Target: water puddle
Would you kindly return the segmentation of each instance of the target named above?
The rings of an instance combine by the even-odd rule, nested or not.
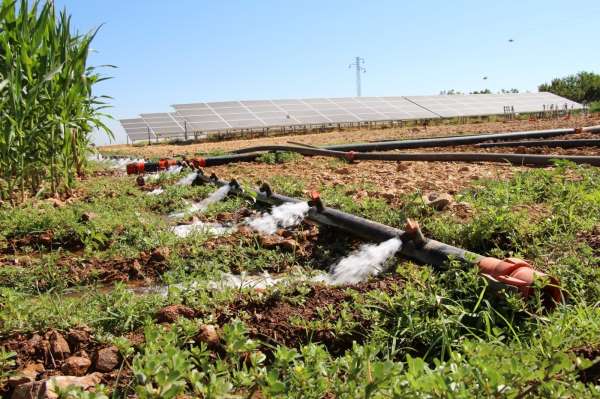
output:
[[[230,226],[222,225],[218,223],[207,223],[200,221],[196,221],[190,224],[186,224],[178,225],[172,228],[172,232],[179,237],[184,238],[194,233],[200,232],[216,236],[220,236],[230,234],[236,231],[236,226]]]

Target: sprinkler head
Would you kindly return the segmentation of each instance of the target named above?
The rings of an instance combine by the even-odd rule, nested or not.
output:
[[[194,179],[192,182],[192,186],[200,186],[205,184],[205,180],[204,175],[201,170],[198,170]]]
[[[273,193],[270,187],[267,183],[263,183],[259,188],[259,190],[260,192],[265,194],[267,197],[271,197]]]
[[[143,176],[142,175],[138,175],[136,179],[136,182],[138,186],[143,187],[145,184],[145,180]]]
[[[322,212],[325,208],[320,196],[319,192],[315,191],[311,191],[310,196],[311,199],[308,202],[309,206],[315,206],[318,212]]]
[[[209,175],[209,180],[212,182],[217,182],[219,180],[216,174],[215,173],[211,173],[210,177]]]
[[[426,239],[421,231],[420,226],[418,222],[409,218],[406,221],[404,230],[404,234],[400,238],[404,241],[412,241],[418,249],[426,243]]]
[[[242,189],[240,185],[236,179],[234,178],[233,177],[229,183],[229,185],[232,189],[236,190],[240,190],[241,191]]]

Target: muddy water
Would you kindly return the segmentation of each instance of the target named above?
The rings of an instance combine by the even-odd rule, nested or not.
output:
[[[126,289],[130,292],[137,295],[149,295],[154,294],[166,297],[171,289],[185,290],[186,289],[199,289],[205,286],[209,290],[222,290],[230,288],[239,289],[265,289],[269,287],[283,282],[302,281],[308,280],[308,277],[298,276],[293,277],[283,274],[272,274],[265,272],[261,274],[237,274],[223,273],[221,280],[211,280],[203,284],[200,282],[192,282],[188,284],[178,284],[168,285],[164,284],[148,285],[146,281],[141,280],[135,281],[130,281],[126,283]],[[110,294],[115,288],[113,284],[93,287],[80,287],[79,289],[66,292],[62,297],[69,298],[80,298],[91,292],[103,294]]]

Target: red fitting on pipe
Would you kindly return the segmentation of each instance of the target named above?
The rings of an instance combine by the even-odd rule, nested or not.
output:
[[[344,154],[344,155],[347,161],[349,162],[353,162],[355,159],[356,152],[354,151],[349,151]]]
[[[562,302],[563,296],[556,279],[542,272],[535,270],[532,265],[522,259],[514,258],[509,258],[502,260],[490,257],[485,257],[479,261],[478,265],[480,273],[488,276],[504,284],[516,287],[521,294],[526,298],[531,295],[534,281],[540,278],[549,278],[550,284],[544,287],[544,292],[551,298],[557,302]]]
[[[173,159],[160,159],[158,162],[158,164],[159,170],[163,170],[167,169],[172,166],[174,166],[177,164],[177,160]]]
[[[318,212],[322,212],[325,208],[323,203],[320,197],[320,195],[318,191],[311,191],[310,194],[310,198],[311,198],[308,202],[309,206],[314,207],[316,208]]]
[[[578,134],[583,132],[583,128],[581,127],[577,127],[575,128],[574,129],[574,133]]]
[[[310,192],[310,197],[312,201],[315,201],[320,200],[320,193],[318,191],[314,190]]]
[[[188,161],[196,168],[199,168],[207,166],[206,165],[206,161],[204,158],[198,157],[197,158],[193,158]]]
[[[135,174],[139,174],[144,173],[145,166],[145,162],[137,162],[135,163],[131,163],[126,166],[126,170],[128,175]]]

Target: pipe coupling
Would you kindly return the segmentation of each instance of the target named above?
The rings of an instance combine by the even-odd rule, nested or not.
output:
[[[562,302],[564,298],[557,279],[542,272],[537,270],[530,264],[524,260],[516,258],[509,258],[502,260],[490,257],[484,257],[478,262],[479,272],[484,275],[506,285],[516,287],[519,292],[526,298],[532,294],[534,281],[541,278],[547,279],[548,283],[544,288],[544,293],[549,298],[557,302]]]

